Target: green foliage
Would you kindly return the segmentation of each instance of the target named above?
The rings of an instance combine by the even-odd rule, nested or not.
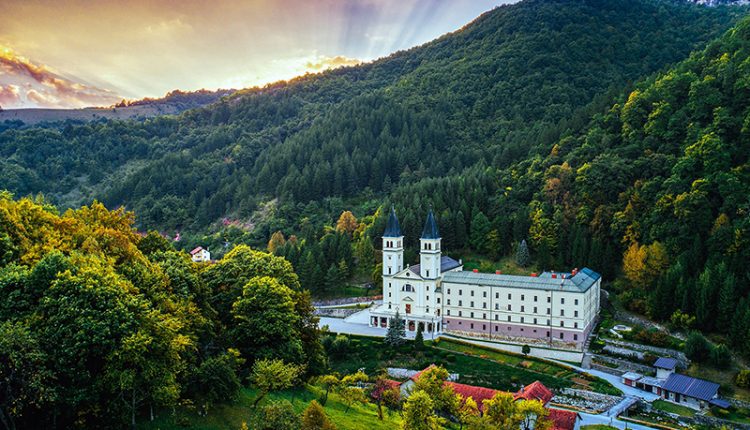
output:
[[[516,258],[516,262],[519,266],[523,267],[527,267],[531,262],[531,258],[529,252],[528,246],[525,240],[522,240],[519,245],[517,251]]]
[[[685,349],[685,353],[688,359],[702,363],[707,361],[711,355],[711,345],[705,337],[698,332],[691,332],[686,340]]]
[[[414,345],[415,349],[420,350],[424,348],[423,326],[423,325],[424,324],[420,323],[418,325],[416,334],[414,340]]]
[[[330,421],[323,409],[317,401],[313,400],[308,407],[302,414],[302,421],[301,430],[335,430],[336,426]]]
[[[193,265],[186,254],[174,251],[154,234],[142,238],[135,232],[133,215],[122,210],[108,211],[100,202],[61,214],[41,199],[14,200],[4,193],[0,197],[0,232],[11,240],[12,258],[0,264],[0,390],[0,418],[6,425],[18,428],[72,427],[117,428],[135,424],[137,418],[148,410],[170,409],[181,403],[197,405],[204,414],[211,405],[236,399],[245,360],[256,360],[260,354],[273,357],[293,354],[296,363],[322,368],[326,365],[308,293],[301,292],[292,268],[283,259],[241,247],[227,255],[229,259],[210,266]],[[245,317],[257,302],[264,302],[264,309],[282,309],[292,324],[285,326],[284,335],[294,336],[294,343],[254,344],[258,350],[248,351],[248,339],[259,340],[264,334],[251,331],[270,329]],[[225,303],[235,304],[235,314],[219,314],[216,309]],[[269,317],[272,329],[277,321]]]
[[[405,335],[405,325],[403,320],[400,315],[399,310],[397,310],[395,316],[389,319],[389,326],[385,338],[385,343],[391,347],[398,347],[406,342]]]
[[[441,429],[443,420],[434,413],[434,403],[429,394],[423,391],[414,391],[406,401],[403,408],[403,417],[402,430],[437,430]]]
[[[269,403],[262,408],[262,421],[259,430],[276,430],[280,429],[297,430],[301,429],[301,421],[300,416],[296,413],[292,404],[289,401],[283,400]]]
[[[260,359],[253,364],[252,370],[250,378],[254,386],[258,388],[259,392],[258,396],[255,401],[256,406],[262,398],[270,392],[286,389],[291,387],[296,383],[303,370],[300,366],[285,363],[281,360],[277,359]]]
[[[750,370],[744,369],[739,371],[735,377],[735,382],[737,386],[744,388],[750,388]]]

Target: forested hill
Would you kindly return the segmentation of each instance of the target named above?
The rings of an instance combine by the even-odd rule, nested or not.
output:
[[[223,217],[245,219],[260,203],[279,196],[283,205],[322,199],[327,196],[357,197],[367,188],[383,196],[427,177],[437,178],[458,173],[478,163],[503,167],[537,153],[546,153],[565,129],[585,124],[593,108],[604,105],[631,82],[686,57],[688,53],[729,28],[740,8],[707,8],[678,2],[642,0],[625,2],[614,0],[582,1],[528,0],[487,13],[467,27],[420,47],[369,64],[324,73],[237,94],[226,101],[175,117],[164,117],[138,123],[114,121],[55,129],[6,130],[0,134],[0,170],[4,187],[17,194],[43,192],[59,203],[74,205],[98,196],[110,205],[124,204],[138,212],[142,227],[176,228],[200,230]]]

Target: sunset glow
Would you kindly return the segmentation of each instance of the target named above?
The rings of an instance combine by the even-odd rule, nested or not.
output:
[[[485,11],[510,0],[446,0],[316,0],[312,1],[272,0],[203,2],[191,0],[154,2],[143,0],[87,2],[83,0],[10,0],[0,3],[0,107],[75,107],[111,104],[122,98],[158,97],[173,89],[185,90],[248,87],[375,59],[428,41],[442,34],[458,29]]]

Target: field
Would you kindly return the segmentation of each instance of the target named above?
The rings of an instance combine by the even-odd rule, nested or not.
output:
[[[292,403],[296,412],[301,413],[313,399],[319,399],[321,393],[318,388],[309,385],[303,388],[276,393],[272,393],[262,401],[257,410],[253,408],[253,402],[257,393],[256,390],[246,388],[241,391],[239,398],[234,404],[216,406],[205,416],[200,415],[191,408],[180,408],[174,415],[166,411],[152,422],[145,421],[141,423],[141,428],[149,430],[166,430],[183,429],[208,430],[240,429],[243,422],[247,423],[249,428],[256,428],[259,420],[258,412],[266,404],[273,401],[286,400]],[[355,405],[346,413],[346,407],[335,394],[330,394],[326,405],[324,409],[329,418],[341,429],[364,430],[385,430],[399,428],[401,420],[400,415],[393,413],[386,413],[383,421],[378,420],[376,407],[372,404],[360,405]]]

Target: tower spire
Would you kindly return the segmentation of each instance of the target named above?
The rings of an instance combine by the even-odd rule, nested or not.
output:
[[[390,211],[385,230],[382,237],[401,237],[402,235],[399,223],[394,207],[392,206]]]
[[[430,208],[423,230],[421,237],[421,239],[439,239],[440,235],[438,229],[437,222],[436,222],[432,208]]]

